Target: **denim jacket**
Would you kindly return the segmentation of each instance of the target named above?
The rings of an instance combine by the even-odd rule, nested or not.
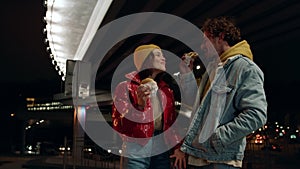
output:
[[[264,79],[263,73],[255,63],[249,59],[241,55],[237,55],[228,59],[224,65],[219,64],[211,85],[206,93],[201,100],[195,105],[194,114],[191,120],[191,123],[181,148],[182,151],[188,154],[211,161],[243,160],[245,147],[246,147],[246,136],[259,128],[265,124],[267,119],[267,103],[263,85]],[[201,92],[205,86],[206,81],[202,79],[197,92],[189,90],[190,94],[194,93],[194,96],[190,95],[190,97],[200,98]],[[188,75],[182,80],[186,83],[185,86],[189,86]],[[207,73],[203,79],[208,77]]]

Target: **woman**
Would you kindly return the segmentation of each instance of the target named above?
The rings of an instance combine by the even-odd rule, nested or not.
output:
[[[181,139],[172,125],[176,119],[177,115],[175,109],[173,92],[167,83],[162,79],[163,75],[166,70],[166,60],[161,50],[157,45],[150,44],[148,45],[142,45],[136,48],[134,52],[134,63],[137,69],[138,70],[125,75],[128,80],[121,83],[116,87],[112,112],[113,125],[114,129],[120,133],[123,140],[123,160],[120,165],[125,169],[166,169],[170,168],[170,157],[175,159],[174,165],[181,167],[185,162],[184,154],[179,152],[180,143]],[[169,157],[169,154],[167,145],[176,145],[174,149],[174,154]],[[162,139],[153,139],[153,136],[158,136],[163,135]],[[167,150],[161,153],[159,150]],[[168,132],[165,131],[169,128]]]

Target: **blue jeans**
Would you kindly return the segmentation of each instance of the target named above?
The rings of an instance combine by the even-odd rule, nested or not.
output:
[[[188,169],[239,169],[239,167],[235,167],[230,165],[218,163],[214,163],[204,166],[199,167],[195,166],[189,166]]]
[[[122,169],[170,169],[170,163],[169,154],[170,153],[166,152],[164,153],[150,157],[138,158],[120,157],[123,158],[122,167]]]
[[[159,154],[157,154],[151,155],[156,152],[158,152],[155,150],[160,149],[166,149],[165,144],[163,140],[157,140],[149,139],[148,143],[147,144],[143,146],[137,143],[131,142],[124,142],[123,145],[123,157],[121,157],[121,165],[122,169],[170,169],[171,163],[169,155],[169,151],[166,151]],[[158,133],[154,133],[155,136]]]

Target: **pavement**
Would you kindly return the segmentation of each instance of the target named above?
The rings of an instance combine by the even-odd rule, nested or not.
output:
[[[0,169],[25,169],[21,167],[29,161],[33,159],[32,157],[24,157],[8,156],[0,156]]]
[[[275,152],[271,151],[249,151],[251,152],[246,152],[246,156],[244,161],[244,165],[242,169],[299,169],[300,152],[290,151]],[[73,164],[73,160],[71,157],[65,158],[62,156],[0,156],[0,169],[74,169]],[[81,159],[76,161],[75,169],[119,169],[119,158],[111,159],[99,159],[95,158],[93,159]]]
[[[53,157],[42,158],[34,160],[29,161],[22,167],[33,169],[41,169],[39,168],[43,167],[46,169],[58,169],[56,168],[63,169],[61,168],[69,169],[73,168],[73,159],[70,157],[64,159],[63,156],[51,156]],[[117,159],[108,159],[110,160],[104,159],[80,159],[75,162],[76,169],[96,169],[94,168],[101,169],[115,169],[119,168],[119,160]]]
[[[66,158],[64,160],[63,156],[49,156],[51,157],[42,156],[0,156],[0,169],[73,169],[73,159],[70,158],[72,157]],[[80,159],[82,160],[77,161],[75,167],[77,169],[115,169],[119,168],[119,161],[118,159],[112,160],[95,160],[83,159],[85,160]]]

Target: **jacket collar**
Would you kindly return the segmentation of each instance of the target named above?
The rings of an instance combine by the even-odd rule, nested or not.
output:
[[[134,72],[131,72],[125,75],[126,78],[133,82],[140,84],[141,80],[139,76],[137,71],[132,71]]]
[[[140,84],[141,82],[140,76],[139,76],[137,71],[132,71],[134,72],[131,72],[125,75],[126,78],[130,80],[130,81],[135,83]],[[162,80],[161,79],[158,83],[158,85],[159,87],[168,86],[168,84]]]

